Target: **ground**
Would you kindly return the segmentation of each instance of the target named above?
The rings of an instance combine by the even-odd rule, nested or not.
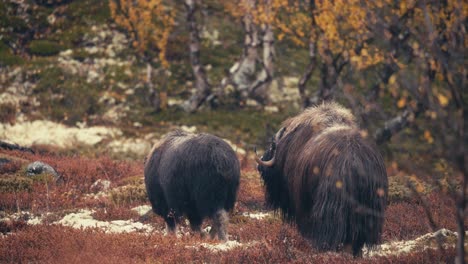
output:
[[[423,194],[424,203],[429,205],[436,226],[431,226],[422,202],[412,196],[391,198],[387,211],[381,247],[367,250],[362,258],[355,258],[345,253],[317,252],[296,230],[294,226],[283,223],[279,216],[265,207],[263,185],[251,159],[244,160],[238,199],[235,208],[230,214],[229,241],[224,243],[216,240],[204,239],[190,231],[188,223],[182,224],[177,236],[166,234],[163,220],[150,211],[143,182],[143,164],[141,160],[115,160],[105,156],[89,158],[79,155],[61,154],[45,149],[39,150],[35,153],[0,150],[0,158],[11,161],[0,166],[0,263],[39,262],[56,263],[60,262],[119,263],[167,262],[224,263],[291,263],[428,263],[453,262],[455,257],[456,224],[454,218],[454,203],[450,195],[443,191],[433,190]],[[52,165],[63,178],[56,183],[51,175],[26,176],[25,166],[37,159]],[[391,180],[397,174],[390,165],[389,172]],[[205,221],[203,228],[209,230],[211,222]]]

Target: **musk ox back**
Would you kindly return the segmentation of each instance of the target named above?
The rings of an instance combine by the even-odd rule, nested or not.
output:
[[[318,106],[307,109],[302,113],[285,121],[282,128],[277,134],[271,145],[261,159],[257,159],[259,171],[265,184],[267,204],[274,209],[279,209],[285,219],[296,224],[301,234],[312,241],[315,247],[321,250],[349,250],[355,255],[359,255],[364,244],[371,247],[379,242],[382,231],[388,186],[387,175],[383,159],[376,149],[359,129],[353,116],[349,111],[336,103],[325,103]]]
[[[220,240],[227,240],[226,226],[228,219],[227,212],[234,207],[239,184],[240,170],[239,162],[235,153],[231,147],[220,138],[207,134],[194,134],[181,131],[176,131],[168,134],[162,142],[155,145],[146,160],[144,173],[147,192],[154,212],[164,218],[167,225],[168,230],[174,232],[177,223],[184,214],[190,222],[191,228],[195,231],[201,231],[202,220],[209,217],[214,221],[210,233],[213,238],[217,233]]]

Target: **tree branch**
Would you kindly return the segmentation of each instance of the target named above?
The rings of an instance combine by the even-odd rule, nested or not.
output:
[[[407,126],[410,118],[415,118],[424,110],[422,104],[418,104],[415,110],[408,108],[404,110],[401,114],[385,122],[384,127],[377,130],[374,136],[376,143],[380,145],[390,140],[393,136],[399,132]]]

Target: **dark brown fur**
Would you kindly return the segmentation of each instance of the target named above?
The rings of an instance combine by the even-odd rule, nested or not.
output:
[[[171,133],[160,143],[155,146],[147,158],[145,166],[145,182],[148,195],[154,212],[164,218],[168,227],[169,231],[175,231],[177,222],[183,215],[187,216],[193,230],[199,231],[204,218],[210,218],[214,220],[211,232],[212,236],[218,234],[218,239],[227,240],[226,226],[228,221],[227,212],[234,207],[239,184],[240,170],[239,162],[233,149],[220,138],[207,134],[193,134],[181,131],[176,131]]]
[[[378,243],[381,235],[385,211],[388,183],[384,161],[374,145],[370,143],[359,129],[352,114],[346,109],[335,103],[326,103],[309,109],[302,113],[285,121],[276,140],[261,159],[265,161],[275,158],[274,165],[269,167],[259,164],[258,168],[265,183],[267,204],[274,209],[280,209],[285,219],[296,224],[301,234],[310,239],[316,247],[322,250],[338,250],[344,247],[351,247],[353,254],[358,255],[364,245],[372,246]]]

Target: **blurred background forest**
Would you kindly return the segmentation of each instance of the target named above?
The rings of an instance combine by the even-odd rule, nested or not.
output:
[[[244,148],[246,158],[255,146],[264,147],[285,119],[307,107],[328,100],[335,100],[351,109],[358,119],[364,134],[376,141],[385,158],[390,172],[404,171],[413,182],[429,181],[452,191],[459,209],[459,221],[464,219],[467,167],[466,147],[468,138],[464,123],[468,113],[467,99],[466,38],[468,2],[460,0],[415,0],[401,1],[379,0],[368,1],[350,0],[319,1],[255,0],[218,1],[210,0],[149,0],[145,1],[115,0],[1,0],[0,8],[0,139],[31,146],[29,141],[14,140],[12,135],[20,133],[12,127],[37,120],[47,120],[58,124],[81,129],[99,126],[118,128],[121,136],[140,140],[131,142],[134,150],[139,142],[147,141],[132,157],[140,159],[146,154],[150,143],[176,127],[202,132],[209,132],[229,140],[239,148]],[[83,143],[79,148],[73,145],[73,153],[107,152],[109,145]],[[423,193],[426,185],[420,183],[416,191]],[[34,134],[34,127],[28,125],[26,133]]]
[[[88,125],[107,124],[126,127],[129,133],[166,127],[170,124],[195,125],[250,147],[255,144],[262,146],[285,118],[323,100],[336,100],[351,108],[365,130],[382,146],[389,159],[415,162],[422,159],[421,165],[429,166],[441,158],[463,169],[463,148],[466,142],[463,133],[463,117],[466,112],[466,17],[468,6],[465,1],[393,1],[379,0],[366,3],[359,1],[286,1],[282,0],[204,1],[92,1],[43,0],[39,1],[3,1],[0,5],[1,40],[0,44],[1,86],[1,122],[13,124],[19,115],[31,119],[47,119],[70,125],[80,122]]]

